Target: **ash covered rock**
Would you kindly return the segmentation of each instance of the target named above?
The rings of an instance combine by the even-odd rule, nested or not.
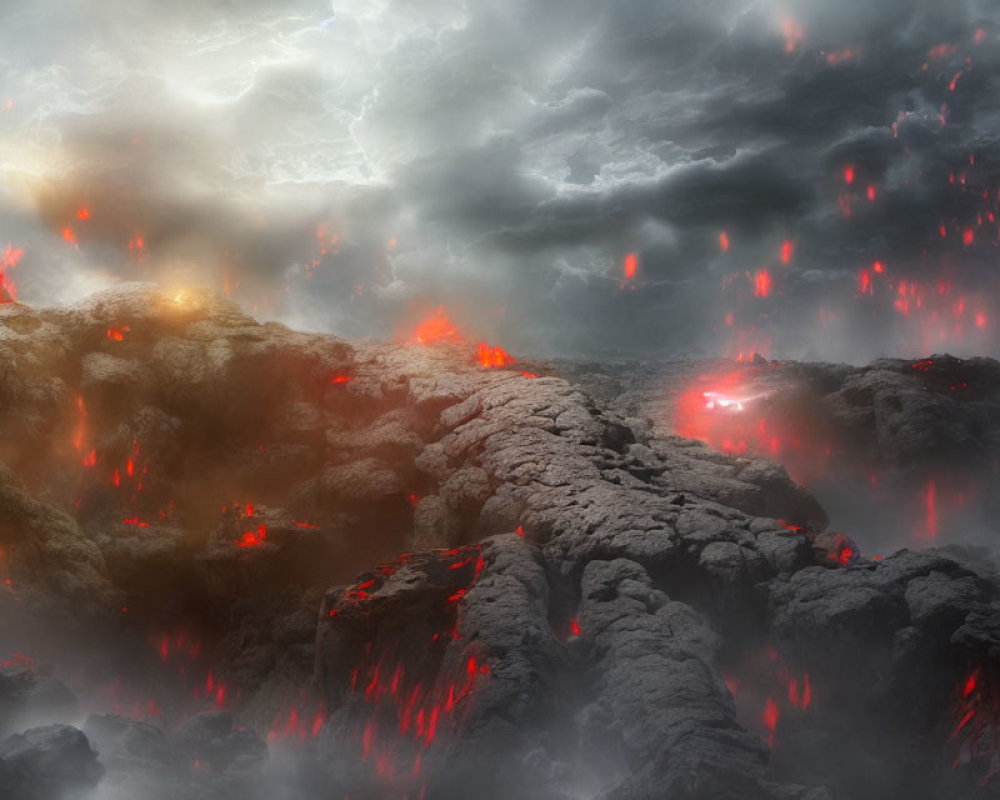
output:
[[[16,655],[0,664],[0,736],[6,736],[30,724],[36,725],[54,722],[74,716],[77,709],[77,699],[71,690],[61,681],[37,667],[27,657]]]
[[[87,738],[80,730],[67,725],[51,725],[30,729],[21,734],[12,735],[0,743],[0,795],[11,800],[61,800],[81,796],[99,782],[103,771]]]

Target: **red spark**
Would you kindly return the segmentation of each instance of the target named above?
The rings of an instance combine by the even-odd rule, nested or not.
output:
[[[107,338],[112,341],[121,342],[124,340],[125,336],[130,330],[129,326],[123,326],[119,328],[109,328],[107,331]]]
[[[573,637],[578,637],[581,633],[581,628],[577,619],[570,620],[570,632]]]
[[[784,264],[788,264],[792,258],[793,248],[793,243],[787,240],[783,242],[781,250],[781,262]]]
[[[867,196],[870,203],[874,203],[876,199],[876,187],[873,185],[869,185],[867,188]]]
[[[719,243],[720,249],[724,252],[728,251],[730,247],[730,240],[727,233],[724,229],[719,235]]]
[[[73,230],[68,227],[62,228],[61,234],[65,241],[68,243],[75,245],[77,244],[77,239],[75,234]]]
[[[963,242],[965,246],[970,246],[974,243],[975,235],[973,229],[968,228],[963,231]]]
[[[804,40],[805,36],[803,28],[795,21],[790,18],[786,18],[782,23],[782,30],[785,40],[785,52],[790,54],[794,52]]]
[[[976,688],[979,672],[979,668],[976,668],[969,676],[964,686],[962,695],[965,699],[974,692]]]
[[[9,242],[6,249],[0,257],[0,304],[17,301],[17,288],[7,272],[16,267],[18,263],[25,253],[22,248],[14,248]]]
[[[630,252],[625,256],[623,267],[623,273],[626,281],[630,281],[634,279],[636,275],[638,266],[638,255],[634,252]]]
[[[849,185],[853,184],[855,177],[855,170],[854,166],[850,165],[844,168],[844,177],[845,183]]]
[[[980,28],[975,31],[974,38],[974,44],[980,44],[985,41],[987,37],[987,33],[985,29]]]
[[[768,743],[769,747],[773,747],[774,743],[774,734],[780,714],[780,710],[774,701],[772,697],[768,697],[766,701],[765,708],[762,719],[768,731]]]
[[[873,265],[873,271],[878,274],[882,274],[885,270],[884,264],[880,261],[876,261]]]
[[[861,295],[870,294],[874,294],[870,273],[867,269],[862,269],[859,275],[859,291]]]
[[[754,277],[754,297],[766,298],[770,295],[772,287],[772,282],[770,274],[767,270],[759,270]]]
[[[924,493],[924,501],[926,513],[926,518],[927,532],[930,538],[935,538],[938,531],[938,523],[936,503],[936,482],[932,479],[927,482]]]
[[[82,206],[77,209],[76,215],[79,220],[84,221],[89,219],[91,215],[89,210],[86,206]]]
[[[329,385],[343,385],[352,382],[352,377],[348,375],[340,374],[335,374],[329,381]]]
[[[845,546],[840,552],[838,559],[840,566],[846,566],[854,556],[854,551],[849,547]]]

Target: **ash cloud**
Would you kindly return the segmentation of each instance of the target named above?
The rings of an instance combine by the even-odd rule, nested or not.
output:
[[[940,350],[997,355],[995,269],[1000,153],[996,136],[1000,11],[990,2],[813,2],[604,3],[300,2],[33,4],[2,11],[0,101],[0,238],[26,250],[15,277],[21,299],[38,306],[66,302],[120,279],[148,278],[221,287],[259,315],[347,336],[392,335],[442,303],[470,335],[493,338],[516,352],[572,355],[767,352],[773,355],[862,361],[880,354],[908,356]],[[754,275],[763,270],[773,279],[766,297],[754,297]],[[634,281],[622,279],[623,258],[634,251],[640,260]],[[783,241],[794,243],[788,264],[779,259]],[[887,271],[863,279],[876,261]]]

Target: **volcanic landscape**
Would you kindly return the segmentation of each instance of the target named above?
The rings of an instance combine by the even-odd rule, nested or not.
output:
[[[13,800],[81,797],[97,800],[527,798],[542,800],[987,798],[1000,793],[1000,581],[994,569],[1000,461],[1000,363],[987,359],[882,360],[865,367],[806,363],[514,361],[503,349],[464,340],[443,314],[433,315],[405,341],[355,343],[257,321],[219,294],[129,283],[59,310],[0,304],[0,796]]]

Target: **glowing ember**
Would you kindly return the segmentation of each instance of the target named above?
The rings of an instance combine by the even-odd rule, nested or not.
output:
[[[790,54],[796,51],[806,37],[803,29],[797,22],[787,17],[782,23],[782,32],[785,39],[785,52]]]
[[[730,240],[727,233],[724,229],[719,235],[719,243],[720,249],[724,252],[728,251],[730,247]]]
[[[788,264],[792,258],[793,250],[793,243],[787,240],[783,242],[781,250],[781,262],[784,264]]]
[[[632,252],[627,254],[624,260],[623,269],[625,280],[630,281],[634,279],[636,275],[638,266],[638,257],[636,253]]]
[[[846,184],[852,185],[855,179],[855,170],[854,166],[847,166],[844,170],[844,179]]]
[[[480,341],[477,347],[477,360],[480,365],[486,368],[502,368],[507,366],[516,360],[499,346],[490,346]]]
[[[89,210],[86,206],[82,206],[77,210],[76,215],[78,220],[84,221],[89,219],[91,215]]]
[[[924,500],[926,515],[926,530],[929,538],[936,538],[938,531],[937,504],[937,489],[935,481],[932,479],[927,482],[924,493]]]
[[[77,238],[75,233],[70,227],[64,227],[61,232],[62,238],[68,243],[73,245],[77,245]]]
[[[431,316],[418,325],[413,339],[417,344],[426,345],[444,341],[458,341],[460,337],[457,327],[453,325],[446,315],[443,307],[438,307]]]
[[[766,298],[770,295],[772,288],[772,280],[770,274],[767,270],[759,270],[754,277],[754,297]]]
[[[773,748],[774,744],[775,731],[780,714],[779,708],[772,697],[768,697],[766,701],[763,717],[763,721],[768,733],[768,745]]]
[[[266,540],[266,526],[262,524],[254,531],[245,532],[240,539],[236,541],[237,546],[244,548],[259,546],[263,544]]]
[[[343,385],[352,382],[352,377],[348,375],[341,374],[337,374],[332,377],[329,381],[329,385]]]
[[[107,331],[107,338],[112,341],[121,342],[124,340],[125,336],[130,330],[129,326],[123,326],[119,328],[109,328]]]
[[[25,251],[21,248],[13,248],[12,244],[8,243],[6,249],[0,257],[0,304],[10,302],[16,301],[17,297],[17,291],[14,283],[8,274],[11,269],[15,268],[23,256]]]

